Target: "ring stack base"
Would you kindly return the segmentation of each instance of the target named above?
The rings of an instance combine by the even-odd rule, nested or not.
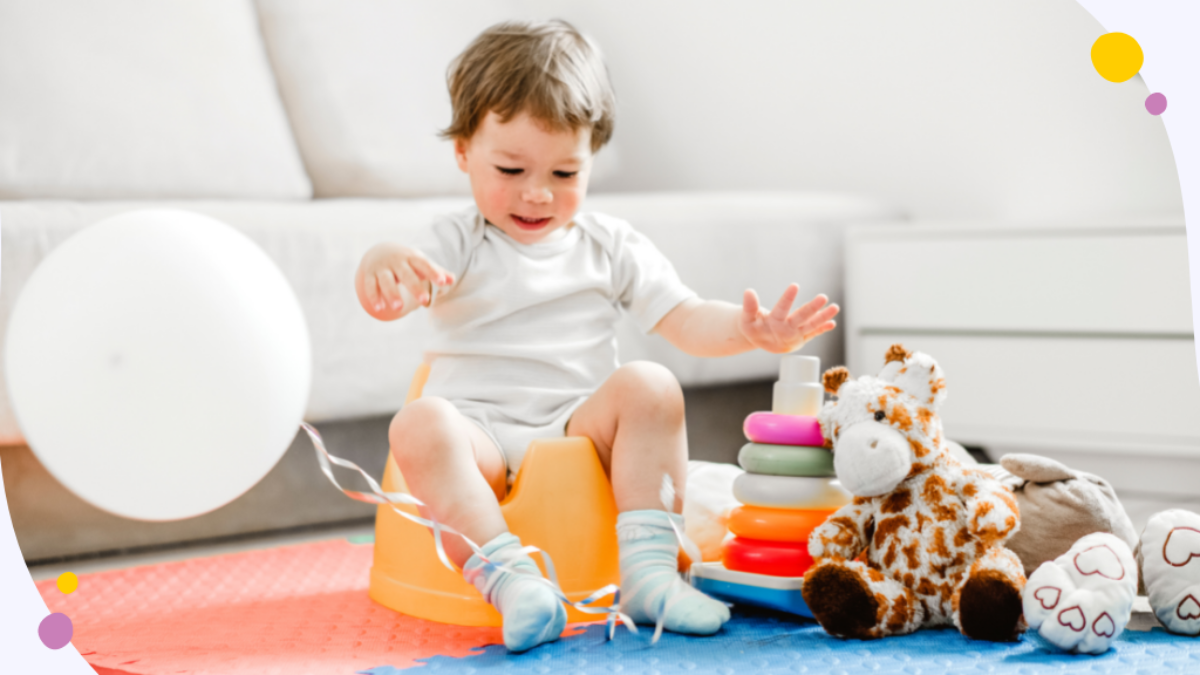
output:
[[[802,577],[778,577],[728,570],[719,562],[695,563],[691,569],[692,584],[699,590],[719,599],[735,603],[741,603],[789,613],[809,618],[814,618],[802,597]]]

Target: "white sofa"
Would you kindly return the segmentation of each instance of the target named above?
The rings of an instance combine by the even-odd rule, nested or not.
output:
[[[207,0],[202,4],[146,0],[5,0],[0,8],[0,347],[13,304],[32,271],[61,241],[105,216],[137,208],[172,206],[210,214],[248,234],[277,262],[301,299],[314,348],[314,378],[307,418],[342,432],[343,455],[382,458],[387,417],[399,408],[429,332],[421,313],[388,325],[372,320],[359,309],[352,287],[353,272],[364,250],[383,238],[416,242],[433,215],[467,204],[467,185],[436,131],[450,119],[443,72],[450,59],[482,28],[501,19],[525,16],[518,3],[481,0],[453,3],[385,3],[366,0]],[[791,280],[806,293],[842,294],[842,231],[848,224],[896,222],[898,213],[866,197],[804,192],[648,193],[606,194],[599,190],[585,206],[631,220],[673,260],[683,280],[703,296],[738,301],[745,286],[773,299]],[[228,507],[192,521],[173,524],[126,524],[84,505],[55,485],[28,453],[4,388],[0,388],[0,455],[18,536],[28,561],[365,517],[371,513],[325,487],[306,446],[299,443],[265,484]],[[621,334],[622,359],[648,358],[669,365],[686,388],[772,379],[778,358],[759,353],[715,360],[693,359],[624,325]],[[841,363],[841,340],[828,336],[808,350],[828,363]],[[602,151],[597,160],[596,186],[622,171],[616,158]]]

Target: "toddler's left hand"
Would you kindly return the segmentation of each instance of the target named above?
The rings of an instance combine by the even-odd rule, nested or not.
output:
[[[813,338],[834,328],[836,324],[832,319],[839,311],[837,304],[828,304],[828,298],[821,293],[789,314],[790,309],[798,294],[800,287],[796,284],[790,284],[785,290],[773,309],[769,312],[760,306],[757,294],[753,289],[747,289],[744,294],[743,311],[739,319],[739,328],[746,339],[755,347],[771,353],[786,353],[796,350]]]

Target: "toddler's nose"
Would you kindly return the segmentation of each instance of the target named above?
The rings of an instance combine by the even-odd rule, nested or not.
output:
[[[532,188],[526,191],[523,198],[530,203],[541,204],[547,204],[553,201],[553,197],[552,192],[547,187],[541,187],[537,188]]]

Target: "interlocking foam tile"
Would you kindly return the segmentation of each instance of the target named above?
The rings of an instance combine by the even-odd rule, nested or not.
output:
[[[80,577],[78,590],[65,596],[50,578],[37,585],[51,612],[64,612],[74,621],[73,644],[98,671],[133,675],[200,674],[346,675],[383,663],[402,668],[430,655],[465,656],[475,647],[503,643],[499,628],[466,628],[434,623],[401,615],[369,600],[367,590],[373,547],[336,540],[84,575]]]
[[[508,655],[502,646],[489,646],[479,654],[462,657],[436,656],[425,660],[425,665],[412,668],[384,665],[361,671],[373,675],[393,675],[402,671],[473,673],[505,672],[638,674],[761,673],[826,673],[846,675],[892,673],[911,675],[954,673],[1131,673],[1200,672],[1200,639],[1172,636],[1159,629],[1149,632],[1125,632],[1109,652],[1098,657],[1062,654],[1034,635],[1013,643],[993,643],[969,640],[954,630],[927,630],[911,635],[867,642],[832,638],[813,622],[798,622],[781,614],[735,610],[733,618],[716,636],[697,638],[665,633],[657,645],[650,646],[648,630],[636,637],[620,628],[613,642],[606,642],[603,626],[591,625],[580,636],[562,639],[519,655]]]

